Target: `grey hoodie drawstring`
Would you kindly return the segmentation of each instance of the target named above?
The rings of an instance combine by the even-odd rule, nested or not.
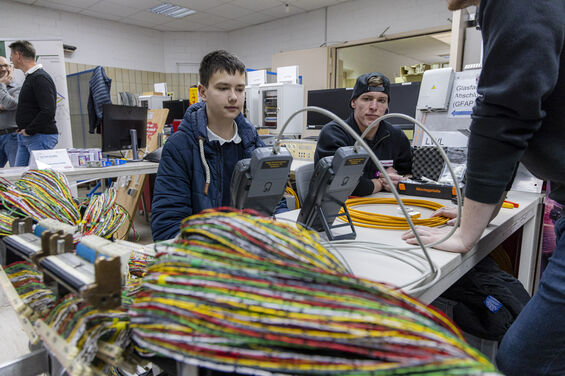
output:
[[[210,169],[206,160],[204,152],[204,138],[200,136],[198,139],[199,143],[199,145],[200,157],[205,170],[206,179],[204,189],[203,191],[204,195],[207,195],[211,179],[210,173]]]

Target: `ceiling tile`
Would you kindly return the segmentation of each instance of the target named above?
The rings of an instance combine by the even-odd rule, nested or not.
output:
[[[143,21],[153,25],[161,24],[173,20],[171,17],[166,16],[153,13],[146,10],[141,10],[127,17],[127,19],[133,19],[139,21]]]
[[[273,16],[258,12],[252,12],[254,13],[250,13],[247,15],[242,17],[238,17],[237,20],[252,25],[254,25],[270,21],[275,19],[275,17]]]
[[[291,6],[295,5],[305,10],[311,10],[323,8],[327,6],[334,5],[338,2],[331,0],[298,0],[292,1],[294,0],[289,0],[288,2]]]
[[[65,11],[73,13],[77,13],[81,10],[83,9],[76,7],[74,7],[69,5],[61,4],[48,0],[37,0],[37,1],[34,5],[48,8],[53,9]]]
[[[139,10],[110,2],[111,1],[102,0],[87,9],[94,11],[97,11],[122,17],[126,17],[131,15],[137,12]]]
[[[202,31],[206,26],[193,22],[189,22],[186,20],[175,20],[171,19],[171,22],[167,22],[160,25],[153,27],[158,30],[167,31]]]
[[[282,18],[296,14],[304,12],[303,10],[293,5],[289,4],[288,11],[285,5],[282,5],[272,8],[261,11],[261,12],[274,17],[277,18]]]
[[[174,0],[170,2],[172,2],[176,5],[178,5],[189,8],[194,10],[201,11],[216,7],[228,3],[232,0]],[[165,2],[167,1],[162,1]]]
[[[126,7],[128,7],[136,9],[142,9],[146,10],[152,8],[161,4],[167,0],[162,1],[158,0],[106,0],[106,1]]]
[[[253,10],[258,11],[275,7],[281,5],[281,2],[277,0],[259,0],[261,1],[253,0],[234,0],[229,4],[232,5],[239,6],[245,8]]]
[[[209,25],[214,25],[222,22],[227,20],[227,18],[219,16],[205,12],[201,12],[194,14],[185,18],[185,19],[189,19],[200,24],[208,26]]]
[[[114,21],[120,20],[120,19],[124,17],[118,15],[110,14],[97,11],[94,11],[89,9],[85,9],[80,12],[80,14],[92,17],[109,20]]]
[[[216,24],[217,27],[224,31],[229,31],[239,29],[248,26],[248,24],[240,21],[234,20],[227,20],[220,23]]]
[[[62,5],[71,6],[77,8],[87,8],[92,6],[101,1],[102,0],[50,0],[50,2],[55,3]]]
[[[13,0],[13,1],[26,4],[32,4],[36,2],[38,0]]]
[[[168,17],[149,13],[148,9],[163,3],[169,0],[13,0],[22,3],[71,12],[93,17],[132,24],[148,27],[159,30],[156,25],[163,25],[163,30],[170,31],[229,31],[278,19],[350,0],[170,0],[174,4],[198,11],[197,13],[179,20],[168,21]],[[284,4],[289,4],[288,12]]]
[[[246,8],[243,8],[229,4],[225,4],[220,6],[209,9],[206,12],[214,15],[232,19],[244,16],[252,11]]]

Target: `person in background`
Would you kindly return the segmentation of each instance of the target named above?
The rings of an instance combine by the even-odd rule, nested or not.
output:
[[[350,103],[353,113],[344,121],[349,125],[360,135],[376,120],[388,112],[388,104],[390,100],[390,83],[388,78],[379,72],[364,74],[358,77],[354,87]],[[364,139],[382,163],[388,162],[393,165],[387,168],[387,173],[395,185],[403,176],[411,173],[412,161],[412,153],[410,143],[404,132],[383,121],[366,135]],[[316,165],[321,158],[334,155],[338,148],[345,146],[353,146],[356,140],[334,120],[324,126],[320,134],[315,151],[314,161]],[[357,186],[353,192],[353,196],[365,196],[384,190],[389,191],[391,190],[386,181],[379,173],[375,164],[369,160]]]
[[[223,50],[208,53],[201,62],[199,71],[200,79],[198,90],[202,101],[194,104],[188,108],[178,129],[165,143],[156,177],[152,207],[152,234],[155,241],[174,238],[180,231],[180,224],[183,219],[205,209],[231,205],[230,184],[235,165],[239,160],[250,157],[255,149],[264,145],[255,128],[241,113],[245,97],[246,74],[244,64],[235,56]],[[279,204],[279,210],[284,208]]]
[[[5,57],[0,56],[0,168],[3,168],[8,161],[11,167],[15,166],[15,161],[18,147],[17,136],[17,127],[15,119],[16,111],[21,85],[17,83],[14,77],[14,71],[12,66]]]
[[[482,70],[478,86],[478,96],[473,112],[468,145],[468,162],[464,204],[460,226],[452,237],[434,248],[455,252],[467,252],[474,246],[504,199],[504,191],[511,179],[516,164],[520,161],[537,177],[551,182],[550,197],[562,206],[565,202],[565,1],[496,0],[447,0],[451,11],[478,4],[477,18],[481,29],[484,48]],[[565,218],[563,214],[555,223],[556,241],[555,249],[541,278],[538,290],[505,334],[497,353],[497,365],[505,375],[565,375]],[[426,244],[442,239],[448,229],[435,229],[420,227],[416,230]],[[409,232],[402,236],[409,244],[417,244],[413,234]]]
[[[15,166],[27,166],[29,162],[30,152],[34,150],[42,150],[53,149],[58,141],[58,132],[55,119],[57,99],[56,87],[50,75],[43,69],[41,64],[36,64],[36,50],[29,41],[18,40],[10,44],[11,54],[10,58],[15,68],[24,71],[25,77],[20,93],[16,113],[16,122],[18,129],[18,149],[15,162]]]

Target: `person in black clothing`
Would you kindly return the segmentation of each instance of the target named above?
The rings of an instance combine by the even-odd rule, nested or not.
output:
[[[511,180],[514,168],[519,161],[537,177],[551,182],[550,198],[565,205],[565,1],[499,0],[447,0],[451,11],[471,5],[479,5],[477,16],[483,39],[483,66],[478,85],[478,97],[474,106],[468,144],[468,155],[465,197],[460,227],[452,237],[433,247],[454,252],[467,252],[474,246],[504,199],[505,188]],[[547,267],[542,274],[538,290],[505,334],[497,353],[497,365],[505,375],[565,375],[565,217],[561,213],[561,218],[555,222],[556,245]],[[448,229],[418,227],[417,232],[425,243],[431,243],[443,238]],[[410,231],[402,237],[413,245],[417,242]]]
[[[349,125],[360,135],[376,120],[388,112],[390,85],[389,79],[381,73],[374,72],[361,75],[357,79],[350,102],[354,112],[344,121]],[[395,185],[404,175],[411,173],[412,159],[412,153],[409,140],[402,131],[383,120],[365,136],[365,140],[379,159],[386,167],[387,161],[390,165],[387,169],[388,174]],[[325,125],[320,134],[315,153],[314,162],[316,163],[322,158],[333,155],[341,146],[353,146],[356,140],[344,129],[334,121]],[[368,161],[363,174],[357,186],[353,192],[354,196],[366,196],[384,190],[390,191],[391,189],[384,178],[379,175],[376,165],[372,161]]]
[[[57,93],[55,85],[50,75],[42,69],[42,64],[35,64],[35,49],[29,41],[17,41],[10,44],[11,54],[10,58],[15,68],[23,71],[26,77],[21,89],[16,114],[16,122],[18,129],[18,149],[16,157],[15,166],[27,166],[29,162],[30,152],[34,150],[44,150],[54,148],[58,141],[58,133],[55,118]]]

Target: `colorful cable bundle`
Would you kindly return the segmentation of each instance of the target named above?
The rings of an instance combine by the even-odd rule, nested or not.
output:
[[[20,179],[13,184],[5,184],[0,191],[0,196],[5,205],[11,205],[19,209],[23,213],[29,216],[36,221],[47,218],[57,219],[60,222],[71,225],[78,225],[80,218],[80,214],[79,207],[73,198],[67,181],[65,176],[53,170],[30,170],[23,175]]]
[[[107,238],[111,238],[114,234],[129,218],[128,214],[125,209],[116,202],[117,194],[116,190],[111,188],[106,190],[103,194],[91,197],[81,221],[80,206],[72,196],[66,177],[58,172],[51,170],[30,170],[20,179],[13,184],[4,182],[0,188],[0,198],[6,208],[13,208],[37,221],[48,218],[74,226],[80,224],[80,235],[76,237],[75,242],[81,235],[95,235]],[[2,229],[2,219],[0,215],[0,232]]]
[[[230,372],[258,375],[313,375],[468,374],[494,370],[493,366],[480,354],[465,343],[456,327],[444,316],[399,291],[378,283],[357,278],[347,273],[345,268],[333,255],[318,244],[316,234],[245,213],[208,211],[191,217],[183,223],[180,238],[173,243],[159,245],[157,259],[148,269],[143,286],[130,309],[134,341],[143,352],[153,352],[187,363]]]
[[[129,271],[130,275],[140,278],[142,278],[146,273],[148,265],[154,260],[154,257],[146,255],[133,251],[128,263]]]
[[[129,317],[126,310],[99,310],[85,301],[71,294],[62,299],[49,313],[45,318],[44,322],[53,329],[69,344],[76,347],[79,351],[76,360],[88,364],[92,363],[98,352],[98,341],[102,340],[125,349],[130,340],[129,329]]]
[[[51,290],[46,287],[42,280],[42,275],[33,264],[26,262],[14,262],[4,269],[7,276],[24,304],[40,315],[46,314],[53,305],[55,301],[55,296]]]
[[[95,235],[106,238],[111,238],[116,231],[128,220],[128,214],[124,208],[116,203],[117,193],[116,189],[109,188],[100,195],[90,197],[91,198],[80,225],[80,232],[84,235]]]
[[[0,210],[0,236],[4,236],[11,235],[12,233],[12,224],[15,219],[19,217],[13,215],[7,211],[3,210]]]

